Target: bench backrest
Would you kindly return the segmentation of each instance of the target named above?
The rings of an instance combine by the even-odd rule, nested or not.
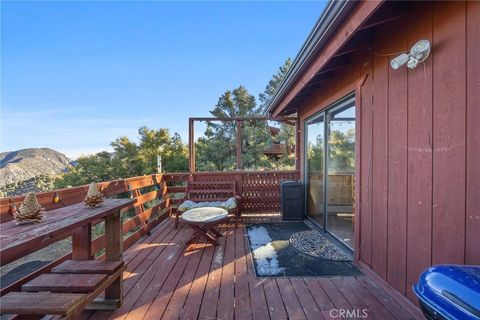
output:
[[[197,202],[208,201],[224,201],[228,199],[237,195],[236,187],[236,183],[233,181],[196,181],[187,183],[186,198],[193,201]]]

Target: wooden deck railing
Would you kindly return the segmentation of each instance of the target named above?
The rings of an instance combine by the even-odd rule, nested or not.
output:
[[[231,172],[196,172],[192,174],[182,173],[165,174],[165,179],[170,186],[168,188],[170,194],[175,192],[184,193],[187,181],[236,181],[238,193],[242,196],[243,206],[243,212],[259,212],[280,211],[280,182],[287,180],[298,180],[300,176],[298,171],[233,171]],[[172,203],[176,205],[179,201],[172,197]]]
[[[128,248],[168,216],[183,199],[187,181],[236,181],[237,189],[243,198],[243,212],[259,212],[278,211],[280,207],[280,182],[286,180],[299,180],[299,171],[261,171],[257,172],[239,171],[236,172],[201,172],[192,174],[186,173],[169,173],[135,177],[99,183],[98,186],[106,197],[131,197],[137,200],[134,205],[123,211],[124,249]],[[45,207],[46,211],[68,206],[83,201],[89,185],[62,189],[36,194],[40,204]],[[9,285],[0,290],[0,295],[19,289],[22,284],[42,273],[47,272],[53,267],[70,258],[72,254],[67,254]],[[14,210],[19,207],[25,196],[16,197],[0,199],[0,223],[12,221]],[[105,246],[104,236],[100,235],[92,241],[92,255],[100,256]],[[23,257],[18,255],[18,259]]]

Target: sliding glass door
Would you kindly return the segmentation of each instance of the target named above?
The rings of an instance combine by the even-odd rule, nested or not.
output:
[[[305,134],[306,144],[305,153],[305,179],[307,199],[307,215],[323,227],[325,231],[331,233],[348,246],[353,248],[354,199],[355,163],[355,114],[354,97],[349,97],[306,121]]]
[[[309,121],[306,127],[306,175],[307,215],[323,226],[324,222],[324,203],[323,180],[325,147],[324,138],[325,130],[323,114]]]

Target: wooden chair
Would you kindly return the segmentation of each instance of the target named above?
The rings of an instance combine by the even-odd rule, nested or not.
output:
[[[224,202],[234,197],[236,201],[236,207],[227,211],[231,214],[235,214],[235,225],[237,225],[238,219],[240,217],[242,209],[242,197],[238,194],[235,181],[193,181],[187,183],[185,198],[185,200],[189,200],[198,203],[205,203],[205,206],[213,206],[207,202]],[[177,228],[180,216],[184,211],[178,209],[175,218],[175,228]],[[195,206],[200,208],[201,206]],[[223,206],[219,205],[217,206],[221,207]]]

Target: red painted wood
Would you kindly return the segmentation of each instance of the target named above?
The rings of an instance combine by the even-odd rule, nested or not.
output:
[[[329,278],[319,278],[317,280],[327,295],[334,306],[338,309],[351,309],[352,307],[351,305],[345,297],[340,292]]]
[[[201,304],[199,315],[199,319],[215,319],[216,317],[217,305],[219,297],[220,287],[220,282],[222,275],[222,270],[225,250],[224,249],[226,237],[219,238],[219,245],[215,249],[214,255],[213,257],[211,266]]]
[[[388,119],[389,112],[388,97],[388,76],[389,72],[388,63],[388,57],[384,56],[388,49],[383,39],[387,36],[385,29],[381,29],[377,35],[379,43],[375,45],[374,50],[383,55],[375,54],[373,56],[373,73],[372,77],[374,82],[373,95],[373,119],[372,174],[373,187],[372,192],[373,196],[372,201],[372,233],[374,248],[372,248],[372,269],[384,279],[386,279],[387,265],[388,202]]]
[[[369,310],[366,311],[368,319],[380,319],[384,320],[396,318],[392,315],[389,317],[383,318],[379,318],[375,313],[370,311],[367,304],[362,300],[358,292],[356,292],[355,287],[350,286],[344,279],[332,278],[331,281],[344,297],[347,299],[353,310]]]
[[[386,305],[377,299],[368,291],[362,283],[358,281],[357,277],[346,277],[342,279],[348,287],[346,289],[350,288],[351,291],[356,293],[357,296],[364,302],[367,307],[366,308],[370,310],[369,313],[374,313],[378,319],[398,319],[393,313],[389,311]]]
[[[78,260],[68,260],[55,267],[50,271],[53,273],[82,274],[112,274],[119,270],[125,263],[122,261],[110,261],[88,260],[84,261]]]
[[[416,299],[410,287],[418,280],[419,273],[431,264],[432,204],[432,147],[433,139],[432,116],[432,78],[433,57],[431,57],[417,69],[408,71],[408,172],[407,197],[408,201],[407,208],[407,227],[406,286],[405,290],[406,294],[412,301]],[[408,37],[408,47],[412,46],[420,37],[432,40],[432,3],[422,3],[410,18],[418,23],[408,23],[407,29]]]
[[[209,246],[204,249],[204,254],[201,261],[196,273],[195,278],[193,282],[181,313],[179,319],[197,319],[200,309],[204,291],[205,291],[207,280],[215,250],[215,247]]]
[[[153,299],[152,295],[158,287],[151,288],[147,290],[147,286],[155,280],[159,285],[163,282],[169,271],[178,258],[183,248],[170,245],[177,242],[186,241],[192,232],[179,227],[178,232],[172,231],[173,223],[163,223],[167,228],[163,231],[161,227],[156,232],[153,240],[144,242],[132,247],[125,253],[127,265],[127,271],[124,277],[124,304],[110,315],[110,318],[125,318],[129,312],[134,306],[139,296],[142,295],[141,301],[150,304]],[[105,319],[106,317],[100,313],[96,313],[92,319]],[[128,260],[132,255],[134,255],[134,259]],[[147,248],[139,245],[147,245]]]
[[[407,218],[407,200],[408,132],[408,94],[407,67],[396,70],[389,69],[388,90],[388,101],[389,107],[388,118],[388,192],[387,261],[387,281],[400,292],[405,293],[406,277],[405,271],[407,263],[406,258]],[[399,35],[393,31],[407,27],[406,20],[402,20],[388,27],[388,33],[390,40],[387,45],[388,52],[399,52],[408,50],[406,37]]]
[[[234,319],[234,292],[235,284],[234,282],[235,268],[234,264],[235,258],[234,252],[235,248],[235,244],[234,229],[228,227],[227,232],[227,236],[228,236],[225,240],[226,242],[224,247],[225,251],[223,263],[223,267],[222,276],[220,281],[220,285],[221,289],[219,294],[217,310],[217,318],[222,319]]]
[[[281,294],[283,302],[289,318],[292,319],[296,319],[300,320],[303,319],[307,319],[304,312],[302,307],[290,281],[288,278],[277,278],[275,281],[277,282],[280,294]]]
[[[21,286],[23,291],[32,292],[47,291],[59,293],[89,293],[93,291],[105,281],[107,276],[106,274],[43,274]]]
[[[252,257],[247,237],[244,237],[243,239],[247,264],[248,281],[249,285],[250,295],[250,299],[252,307],[252,315],[253,319],[270,319],[269,311],[277,312],[275,319],[282,319],[286,318],[286,314],[284,310],[282,315],[280,308],[278,313],[273,304],[270,308],[267,302],[266,294],[264,288],[264,280],[256,277],[253,264]],[[236,232],[245,233],[245,229],[242,224],[242,228],[237,229]],[[283,305],[280,300],[281,307],[283,310]]]
[[[291,278],[290,281],[297,297],[303,309],[305,315],[307,319],[315,320],[320,319],[323,317],[320,309],[316,303],[315,300],[307,287],[304,282],[302,278]]]
[[[467,82],[467,104],[466,159],[466,232],[465,264],[480,264],[480,252],[478,245],[480,242],[480,177],[480,149],[479,145],[480,129],[480,73],[479,69],[480,46],[480,2],[476,2],[472,1],[467,3],[467,7],[466,16],[467,20],[466,47],[467,52],[466,56]]]
[[[465,186],[466,176],[465,159],[466,91],[465,82],[466,78],[465,61],[465,2],[453,2],[451,3],[434,3],[433,18],[434,31],[433,36],[433,45],[436,49],[433,56],[433,111],[433,184],[433,208],[432,263],[464,263],[465,259]]]
[[[234,309],[235,319],[244,320],[252,319],[252,306],[250,297],[248,276],[247,271],[247,257],[246,259],[247,252],[245,247],[244,228],[236,228],[233,230],[235,239],[235,311]]]
[[[361,89],[361,118],[362,125],[361,138],[361,162],[360,164],[362,173],[360,178],[361,180],[360,186],[361,190],[360,209],[360,235],[359,252],[361,260],[370,266],[372,262],[372,184],[372,173],[373,169],[372,158],[373,126],[373,117],[372,90],[373,84],[371,70],[372,62],[368,57],[362,67],[362,72],[366,77]]]
[[[82,205],[78,204],[68,208],[60,208],[50,213],[48,223],[12,227],[2,231],[2,237],[0,240],[0,249],[2,264],[5,264],[46,246],[49,244],[67,237],[77,228],[84,225],[108,216],[114,212],[133,203],[134,200],[126,199],[109,199],[104,201],[104,204],[100,207],[92,209],[86,209]],[[12,221],[6,224],[7,226],[16,224]]]
[[[269,309],[270,319],[287,319],[287,312],[282,299],[279,289],[278,285],[275,279],[271,278],[268,278],[263,281],[266,299]]]
[[[201,249],[195,250],[195,249],[188,252],[189,260],[187,265],[183,273],[178,282],[174,291],[162,316],[167,319],[177,319],[182,311],[183,307],[188,295],[189,295],[192,283],[195,279],[196,271],[198,267],[204,253],[206,253]],[[205,242],[201,241],[196,245],[200,248],[205,247]]]

